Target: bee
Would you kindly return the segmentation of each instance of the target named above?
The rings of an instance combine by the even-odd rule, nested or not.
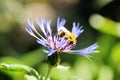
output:
[[[64,27],[61,27],[60,32],[59,30],[58,37],[60,38],[65,37],[66,40],[70,41],[70,44],[75,44],[76,43],[76,39],[75,35]]]

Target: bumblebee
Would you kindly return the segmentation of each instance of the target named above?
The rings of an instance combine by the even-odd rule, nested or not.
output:
[[[64,27],[62,27],[59,32],[58,35],[59,38],[65,37],[66,40],[70,41],[71,44],[75,44],[76,43],[76,39],[75,35]]]

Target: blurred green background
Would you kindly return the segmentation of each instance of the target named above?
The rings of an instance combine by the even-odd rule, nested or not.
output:
[[[56,21],[58,16],[67,20],[67,22],[65,26],[66,27],[70,30],[71,30],[72,26],[72,22],[80,22],[84,29],[84,33],[81,34],[77,40],[77,44],[76,49],[81,49],[86,47],[96,42],[98,42],[99,46],[98,50],[101,52],[96,54],[91,55],[92,57],[93,62],[91,62],[82,56],[79,55],[63,54],[62,57],[61,65],[68,66],[71,68],[68,71],[64,70],[59,70],[55,69],[52,73],[51,76],[51,80],[66,80],[66,77],[69,77],[73,76],[81,78],[81,80],[119,80],[120,78],[120,0],[0,0],[0,62],[11,63],[20,64],[24,64],[32,67],[36,69],[40,74],[45,75],[47,71],[48,68],[46,63],[47,57],[47,55],[42,51],[43,47],[36,42],[34,38],[29,35],[25,30],[27,23],[26,19],[32,19],[35,23],[36,18],[45,17],[50,20],[53,20],[51,25],[54,29],[56,26]],[[15,72],[3,70],[0,70],[0,80],[21,80],[25,79],[23,78],[24,72]]]

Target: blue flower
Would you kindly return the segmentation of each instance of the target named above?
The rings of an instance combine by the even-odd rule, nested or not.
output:
[[[84,31],[80,25],[79,23],[74,22],[73,24],[72,31],[67,30],[64,26],[66,22],[66,20],[64,19],[59,20],[61,19],[59,18],[58,17],[57,24],[57,29],[56,33],[54,33],[51,27],[51,21],[48,21],[44,18],[39,19],[41,20],[36,20],[36,21],[38,25],[38,26],[42,32],[43,34],[42,36],[36,29],[33,23],[34,22],[30,20],[26,20],[28,21],[28,26],[25,28],[26,30],[29,34],[37,39],[37,42],[43,46],[48,48],[48,50],[43,50],[44,52],[48,54],[48,56],[49,56],[57,52],[61,53],[64,52],[72,54],[79,54],[83,56],[84,56],[89,59],[88,53],[89,54],[90,54],[98,52],[96,49],[98,46],[98,45],[99,44],[95,43],[92,45],[88,47],[81,50],[72,50],[73,46],[74,48],[77,42],[77,40],[76,40],[79,35]]]

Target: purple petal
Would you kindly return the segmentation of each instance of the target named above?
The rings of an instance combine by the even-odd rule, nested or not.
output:
[[[59,32],[60,27],[64,27],[64,26],[66,22],[65,18],[64,20],[63,18],[60,22],[60,17],[58,17],[57,24],[57,31]]]
[[[45,18],[41,18],[40,21],[36,20],[36,21],[39,26],[39,27],[46,37],[46,34],[44,24],[46,22]]]
[[[50,26],[51,22],[52,21],[47,21],[46,26],[46,28],[49,34],[51,35],[52,31]]]
[[[26,29],[28,33],[30,34],[29,31],[31,32],[31,36],[38,37],[36,36],[35,35],[32,31],[32,30],[43,39],[45,40],[45,39],[42,35],[38,33],[34,26],[33,21],[27,20],[28,22],[28,28]],[[27,29],[28,29],[29,30],[27,30]]]
[[[88,56],[86,55],[89,54],[95,53],[100,51],[95,50],[98,46],[98,44],[96,43],[84,49],[80,50],[72,50],[68,52],[71,52],[71,54],[79,54],[84,56]]]
[[[48,47],[45,42],[44,40],[40,39],[38,40],[37,41],[37,42],[45,47]]]
[[[33,21],[30,21],[28,18],[27,21],[31,28],[32,29],[36,32],[37,32],[34,26]]]
[[[72,32],[77,38],[84,30],[83,31],[82,27],[79,27],[80,25],[78,22],[76,26],[76,23],[74,21],[73,25]]]
[[[28,27],[25,28],[26,31],[32,36],[39,40],[39,38],[35,35],[31,29],[30,25],[28,23]]]
[[[44,52],[48,54],[48,56],[49,56],[55,53],[56,51],[57,50],[50,49],[48,50],[43,50]]]

